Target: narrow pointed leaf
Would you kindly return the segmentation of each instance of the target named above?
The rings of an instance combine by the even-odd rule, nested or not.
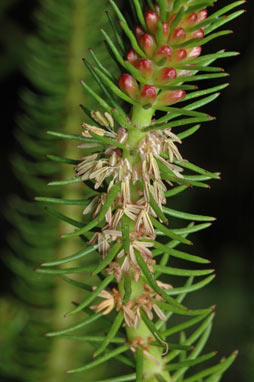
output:
[[[122,218],[122,224],[121,228],[122,232],[122,238],[124,253],[127,254],[129,253],[130,240],[129,223],[130,219],[124,214]]]
[[[72,255],[59,260],[54,261],[50,262],[42,263],[41,266],[44,267],[50,267],[59,265],[67,263],[84,257],[95,251],[98,247],[98,243],[97,245],[88,246],[88,247],[82,249],[76,253]]]
[[[136,382],[143,382],[143,373],[144,359],[143,350],[141,349],[137,349],[136,354]]]
[[[186,220],[201,221],[215,221],[216,219],[217,218],[207,216],[192,214],[179,211],[165,207],[162,208],[162,209],[165,214],[182,219]]]
[[[58,276],[65,281],[71,284],[72,285],[82,289],[86,290],[90,292],[92,292],[92,287],[89,285],[82,282],[81,282],[74,280],[71,279],[63,275]]]
[[[160,295],[170,304],[174,305],[180,309],[186,310],[186,308],[182,305],[178,303],[175,299],[167,295],[165,291],[160,288],[157,283],[145,262],[141,254],[140,254],[137,250],[135,254],[138,263],[148,283],[151,287],[153,289]]]
[[[64,238],[80,236],[82,234],[89,231],[96,226],[104,219],[107,212],[110,207],[113,203],[116,196],[120,189],[120,184],[116,183],[110,190],[108,194],[107,198],[99,214],[95,219],[79,230],[69,234],[62,235],[61,237]]]
[[[94,354],[93,357],[95,358],[99,355],[105,350],[108,345],[114,338],[122,324],[123,320],[123,313],[121,310],[117,315],[105,339],[99,348]]]
[[[121,249],[122,247],[122,243],[115,243],[110,249],[108,253],[105,258],[101,261],[97,267],[93,272],[92,275],[95,275],[99,273],[103,270],[110,264]]]
[[[177,194],[182,192],[188,188],[187,186],[183,185],[181,186],[173,187],[172,189],[167,191],[165,194],[165,195],[167,198],[170,197],[177,195]]]
[[[51,154],[47,155],[47,158],[53,161],[61,163],[69,164],[74,165],[76,165],[81,161],[79,160],[72,159],[60,157],[55,155],[49,155]]]
[[[45,336],[50,337],[63,335],[67,333],[71,332],[84,327],[95,321],[96,321],[102,317],[102,313],[96,313],[90,317],[85,319],[79,323],[72,326],[68,328],[52,332],[46,333]]]
[[[187,360],[182,362],[176,363],[172,363],[165,368],[170,371],[171,371],[183,368],[184,367],[188,367],[194,366],[208,360],[213,357],[218,353],[216,352],[213,352],[206,354],[193,360]]]
[[[215,277],[215,275],[210,275],[212,276],[209,276],[203,280],[190,286],[177,287],[166,291],[167,294],[169,295],[173,295],[181,293],[189,293],[193,292],[202,288],[211,282]]]
[[[200,276],[210,274],[215,271],[213,270],[215,269],[196,270],[190,270],[178,268],[168,267],[159,265],[155,265],[154,268],[162,273],[177,276]]]
[[[38,197],[33,198],[37,201],[41,202],[57,204],[70,205],[85,205],[89,204],[89,200],[70,200],[58,198],[39,197]]]
[[[75,373],[82,372],[88,370],[106,362],[110,359],[113,358],[119,354],[123,353],[127,351],[129,347],[128,345],[124,345],[115,349],[103,356],[79,368],[66,371],[66,373],[70,374]]]
[[[59,269],[51,269],[37,268],[35,271],[36,273],[45,274],[60,275],[64,274],[81,273],[89,273],[93,272],[96,266],[94,265],[88,265],[90,266],[80,267],[71,268]]]
[[[223,370],[223,371],[231,365],[234,361],[238,353],[236,350],[234,353],[233,353],[224,361],[215,366],[209,368],[198,373],[197,373],[191,377],[185,379],[185,382],[193,382],[197,380],[198,378],[202,378],[214,373],[221,371],[219,370]]]
[[[73,310],[67,313],[66,316],[69,316],[74,314],[80,311],[89,305],[98,295],[103,289],[105,289],[114,278],[114,276],[113,275],[109,275],[104,279],[90,295],[81,303]]]
[[[192,243],[187,239],[186,239],[183,237],[176,234],[171,230],[164,226],[160,223],[154,218],[151,215],[150,218],[153,224],[156,228],[160,230],[167,236],[168,236],[173,239],[183,243],[191,245],[190,244]]]
[[[168,245],[162,244],[156,241],[154,243],[154,247],[161,250],[164,253],[168,253],[174,257],[189,261],[197,263],[204,263],[202,264],[210,263],[210,261],[206,259],[199,257],[200,256],[191,255],[187,253],[180,251],[174,249],[169,247]]]
[[[125,273],[123,277],[124,277],[124,294],[123,303],[126,304],[129,302],[131,296],[132,290],[132,278],[130,274],[126,273]]]
[[[198,131],[201,126],[199,123],[198,125],[196,125],[192,127],[187,129],[183,132],[178,134],[177,135],[180,140],[182,140],[192,135],[197,131]]]
[[[205,319],[209,313],[205,313],[207,314],[200,315],[175,326],[172,327],[162,332],[161,334],[163,337],[164,338],[169,336],[175,333],[183,331],[183,330],[193,326],[194,325]]]
[[[164,214],[163,211],[164,213],[164,211],[160,209],[160,208],[154,199],[151,193],[152,192],[149,192],[150,204],[152,208],[156,214],[159,219],[162,220],[163,223],[167,223],[168,221],[168,220]]]

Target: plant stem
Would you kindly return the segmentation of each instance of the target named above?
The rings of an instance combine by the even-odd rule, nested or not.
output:
[[[137,129],[129,131],[128,142],[130,149],[130,154],[125,154],[128,158],[132,165],[140,161],[140,159],[137,147],[140,141],[146,134],[140,131],[142,128],[150,125],[154,111],[151,109],[145,109],[140,106],[133,106],[132,112],[131,123],[137,127]],[[172,382],[168,372],[163,370],[163,361],[160,348],[154,346],[150,346],[149,352],[156,361],[156,363],[144,355],[143,371],[147,381],[152,382],[157,382],[155,375],[160,373],[167,382]],[[131,341],[136,338],[141,337],[148,344],[148,338],[154,337],[147,327],[142,319],[138,328],[131,328],[127,326],[126,329],[128,340]],[[131,299],[135,299],[140,296],[141,296],[144,290],[144,281],[142,277],[140,277],[138,283],[133,279],[131,283],[132,290]],[[135,202],[137,198],[136,187],[132,186],[131,189],[131,198],[132,202]],[[119,289],[121,294],[123,291],[122,282],[120,282]],[[133,232],[133,225],[130,221],[130,233]]]
[[[65,123],[62,130],[66,133],[74,134],[78,134],[82,120],[82,116],[77,105],[83,97],[83,92],[79,82],[82,77],[83,71],[83,65],[81,59],[85,44],[85,25],[86,21],[85,12],[85,5],[83,0],[75,0],[73,5],[72,26],[72,31],[69,49],[68,78],[69,79],[66,91],[65,110]],[[52,350],[49,356],[50,376],[52,378],[47,381],[54,382],[63,382],[63,371],[73,367],[72,361],[73,357],[73,343],[66,344],[63,339],[56,338],[53,343]],[[64,314],[70,310],[70,301],[76,300],[77,296],[73,297],[73,291],[66,282],[57,278],[54,295],[56,304],[52,321],[54,328],[62,329],[73,324],[76,319],[75,316],[64,318]],[[56,258],[60,259],[80,250],[79,241],[73,239],[67,241],[61,242],[57,250]],[[62,194],[62,199],[80,199],[80,184],[76,184],[69,188],[65,188]],[[62,148],[63,156],[72,158],[76,156],[76,147],[71,141],[66,140]],[[63,207],[63,214],[71,216],[75,219],[80,212],[78,207],[72,206]],[[73,177],[73,168],[63,164],[61,178],[66,179]],[[58,229],[60,234],[67,231],[71,228],[65,223],[60,223]]]

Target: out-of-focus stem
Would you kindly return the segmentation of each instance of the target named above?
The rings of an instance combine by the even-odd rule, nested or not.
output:
[[[83,73],[82,54],[85,44],[85,25],[86,21],[85,12],[86,3],[82,0],[75,0],[73,5],[72,26],[72,31],[69,49],[68,76],[68,86],[66,90],[65,112],[65,123],[62,128],[62,132],[72,134],[78,134],[80,131],[80,127],[82,120],[82,116],[78,106],[83,97],[83,93],[80,81]],[[70,342],[67,343],[62,339],[55,338],[53,342],[52,350],[49,356],[49,375],[48,382],[62,382],[64,378],[62,371],[73,368],[73,348],[74,344]],[[55,288],[54,299],[56,304],[52,321],[54,328],[60,329],[72,325],[76,319],[74,315],[64,319],[64,314],[73,308],[69,303],[76,299],[73,295],[74,290],[71,289],[67,283],[57,278]],[[80,249],[79,244],[79,240],[63,240],[57,250],[56,258],[60,259],[76,252]],[[81,199],[81,190],[78,183],[69,188],[65,188],[62,193],[62,199]],[[72,141],[66,140],[62,145],[62,156],[69,158],[76,158],[76,147]],[[62,213],[77,219],[77,214],[80,214],[80,209],[74,206],[68,206],[62,209]],[[73,167],[64,165],[62,169],[61,179],[67,179],[73,177]],[[70,230],[70,226],[62,222],[58,227],[59,233],[67,232]]]

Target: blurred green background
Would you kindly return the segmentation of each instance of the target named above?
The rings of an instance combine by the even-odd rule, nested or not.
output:
[[[221,355],[226,355],[236,348],[240,350],[238,359],[223,379],[223,382],[254,382],[253,291],[253,214],[251,210],[253,206],[253,186],[254,182],[253,171],[254,165],[253,132],[254,120],[253,115],[254,105],[253,89],[254,75],[253,21],[250,20],[254,10],[253,1],[245,5],[248,12],[232,23],[230,27],[234,30],[234,34],[209,44],[205,50],[213,51],[223,48],[242,52],[240,56],[224,60],[221,64],[230,75],[229,79],[230,85],[216,101],[207,107],[208,113],[217,117],[216,121],[203,126],[195,136],[185,141],[182,151],[183,156],[209,170],[222,172],[222,181],[212,183],[212,190],[190,190],[173,199],[174,203],[173,208],[215,216],[219,219],[209,230],[203,231],[194,237],[195,252],[210,258],[217,271],[217,277],[212,285],[192,296],[190,306],[217,304],[217,313],[213,331],[208,347],[212,350],[218,350]],[[38,29],[32,14],[39,4],[39,0],[0,0],[0,75],[2,99],[1,126],[1,152],[2,158],[0,163],[2,176],[1,187],[1,210],[5,209],[5,202],[9,195],[17,191],[20,186],[12,173],[9,160],[17,145],[13,136],[16,116],[22,111],[19,96],[21,89],[29,84],[23,68],[27,56],[25,42],[27,37]],[[12,276],[9,270],[1,265],[1,294],[11,294],[10,281]],[[2,218],[1,223],[2,247],[9,228],[8,224]],[[228,1],[219,0],[219,6],[227,5]]]

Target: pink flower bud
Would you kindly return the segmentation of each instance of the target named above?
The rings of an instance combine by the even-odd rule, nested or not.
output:
[[[119,86],[122,91],[128,94],[131,98],[136,99],[138,95],[139,89],[138,84],[135,79],[135,78],[130,75],[130,74],[125,73],[121,75],[118,81]]]
[[[157,100],[156,104],[160,105],[167,106],[171,105],[179,101],[185,97],[186,93],[184,90],[177,90],[173,91],[165,91],[161,93],[160,94],[157,98]]]
[[[131,48],[127,54],[127,59],[131,64],[135,66],[138,62],[139,60],[139,56],[136,52],[136,51],[132,49]]]
[[[178,28],[174,30],[173,33],[173,39],[184,39],[186,38],[186,34],[183,28]]]
[[[144,85],[141,90],[140,97],[141,101],[143,105],[152,104],[155,102],[157,94],[156,87],[154,86],[148,85]]]
[[[189,58],[193,58],[193,59],[200,56],[202,48],[199,45],[198,47],[194,47],[189,49],[187,49],[187,57]]]
[[[139,40],[145,33],[141,26],[139,24],[137,27],[136,25],[135,32],[136,36],[138,39]]]
[[[157,27],[159,20],[159,18],[155,12],[151,10],[148,10],[145,15],[145,18],[147,26],[150,32],[154,34],[156,33]]]
[[[194,38],[200,38],[200,39],[204,38],[204,31],[203,29],[199,29],[197,30],[191,34],[191,37]]]
[[[145,77],[147,79],[151,78],[153,71],[153,62],[151,60],[147,59],[141,59],[137,65],[137,69],[139,70],[143,77]]]
[[[156,44],[154,39],[152,35],[146,33],[140,37],[139,41],[142,48],[147,55],[148,57],[152,57],[152,56],[156,49]]]
[[[171,58],[172,54],[172,49],[171,47],[167,45],[162,45],[164,46],[161,46],[159,50],[156,53],[156,61],[160,61],[161,59],[166,58],[168,61]]]
[[[208,13],[206,9],[202,9],[204,10],[200,10],[197,14],[197,22],[199,23],[203,21],[207,18],[207,15]]]
[[[163,68],[158,74],[157,79],[156,77],[157,82],[161,83],[163,82],[167,82],[173,80],[175,77],[176,79],[176,70],[173,68]]]
[[[181,48],[179,49],[174,51],[173,56],[173,60],[176,61],[180,61],[186,58],[187,57],[187,53],[185,49]]]

